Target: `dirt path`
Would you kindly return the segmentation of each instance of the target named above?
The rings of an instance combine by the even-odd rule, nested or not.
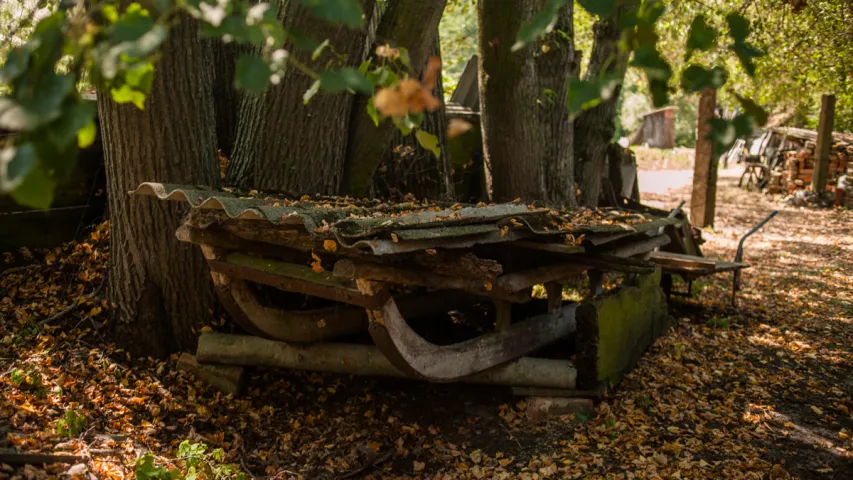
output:
[[[152,450],[155,465],[185,467],[185,462],[175,460],[178,442],[187,439],[225,450],[223,461],[261,478],[338,478],[371,460],[377,463],[358,478],[553,478],[853,478],[853,353],[853,212],[784,208],[767,197],[734,189],[731,175],[721,175],[716,230],[706,232],[705,255],[732,258],[740,234],[777,207],[781,215],[747,243],[746,258],[755,267],[746,273],[738,309],[726,308],[731,277],[693,284],[699,299],[672,308],[677,325],[644,356],[638,368],[599,407],[586,424],[567,417],[533,425],[525,418],[525,402],[501,389],[260,370],[253,375],[248,396],[240,399],[219,395],[175,371],[175,360],[161,363],[148,359],[130,360],[113,346],[101,344],[95,331],[104,317],[86,307],[92,319],[71,319],[71,329],[32,329],[32,320],[59,308],[56,288],[68,275],[50,275],[22,281],[11,275],[0,279],[0,373],[0,446],[30,451],[54,451],[62,447],[78,452],[101,447],[88,440],[58,436],[55,427],[69,409],[81,413],[92,432],[128,434],[129,438],[113,456],[99,454],[86,463],[102,478],[132,477],[134,458]],[[73,267],[103,258],[104,238],[62,253]],[[689,195],[689,178],[675,191],[649,187],[643,199],[671,207]],[[0,470],[0,475],[53,476],[68,467]],[[685,174],[658,171],[648,175],[683,178]],[[24,381],[11,378],[23,371]]]

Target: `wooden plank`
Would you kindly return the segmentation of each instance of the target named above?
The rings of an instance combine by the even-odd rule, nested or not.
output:
[[[715,211],[715,203],[717,172],[717,157],[713,151],[713,143],[709,137],[711,130],[710,121],[714,116],[714,111],[716,107],[716,90],[712,88],[706,88],[702,92],[699,100],[693,186],[691,201],[690,217],[693,224],[700,228],[713,226]]]
[[[826,184],[828,179],[829,161],[829,156],[833,141],[832,136],[832,131],[834,122],[836,98],[834,95],[822,95],[821,100],[821,105],[817,135],[815,153],[815,166],[812,181],[812,190],[819,195],[826,191]]]
[[[346,260],[337,261],[334,268],[334,274],[342,278],[353,279],[364,279],[402,285],[421,286],[439,289],[456,289],[484,296],[502,299],[516,303],[522,303],[530,300],[530,293],[521,289],[513,291],[498,287],[495,283],[489,283],[469,278],[441,275],[427,271],[401,267]]]
[[[311,295],[336,301],[368,308],[374,308],[382,304],[382,299],[364,296],[345,279],[330,276],[311,275],[316,273],[308,267],[238,254],[231,254],[220,260],[208,260],[211,271],[227,275],[233,278],[252,281],[277,288],[281,290]],[[239,261],[244,263],[233,263]]]
[[[718,273],[748,268],[749,264],[707,258],[668,252],[654,252],[649,256],[649,260],[659,265],[666,271],[672,273],[689,273],[702,275]]]
[[[303,343],[308,343],[332,339],[366,330],[368,325],[367,315],[363,308],[355,306],[337,306],[308,310],[288,310],[263,306],[245,281],[241,280],[232,280],[222,275],[215,275],[214,282],[222,302],[231,315],[240,325],[251,324],[253,328],[248,330],[265,338],[281,341]]]
[[[376,346],[339,343],[319,343],[308,346],[293,345],[252,336],[204,333],[200,336],[197,357],[200,363],[274,367],[345,374],[370,375],[403,378],[407,376],[392,365]],[[523,357],[459,380],[466,383],[565,389],[574,389],[577,371],[571,361]]]
[[[376,345],[395,367],[410,376],[437,382],[455,381],[521,357],[575,331],[576,327],[575,311],[578,304],[571,303],[552,313],[536,316],[513,324],[507,328],[456,344],[441,346],[428,342],[410,328],[398,309],[392,297],[381,308],[369,311],[370,323],[369,331]]]

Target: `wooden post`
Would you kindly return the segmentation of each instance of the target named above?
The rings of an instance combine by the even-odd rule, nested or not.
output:
[[[821,98],[821,107],[817,135],[815,153],[815,164],[814,168],[812,189],[816,194],[821,195],[825,191],[828,178],[829,157],[831,148],[833,141],[832,135],[836,97],[832,95],[823,94]]]
[[[690,219],[693,225],[701,228],[713,225],[715,213],[715,203],[717,176],[717,166],[718,160],[714,153],[712,140],[708,138],[711,132],[711,127],[708,121],[713,118],[716,105],[716,91],[712,88],[707,88],[702,91],[699,102],[693,185],[690,210]]]

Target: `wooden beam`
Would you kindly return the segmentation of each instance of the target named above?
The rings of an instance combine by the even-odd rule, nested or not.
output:
[[[714,118],[716,103],[716,90],[712,88],[707,88],[702,91],[699,101],[697,127],[697,133],[693,182],[690,210],[690,218],[692,223],[700,228],[713,226],[715,213],[715,203],[718,160],[713,149],[713,142],[709,137],[711,130],[710,120]]]
[[[308,346],[298,346],[252,336],[232,335],[216,333],[202,333],[199,340],[197,359],[202,363],[233,365],[274,367],[345,374],[369,375],[405,378],[405,374],[393,366],[376,346],[368,345],[336,343],[319,343]],[[577,372],[571,361],[522,357],[492,369],[459,380],[468,383],[565,389],[574,389]]]
[[[834,122],[836,98],[834,95],[822,95],[821,100],[821,105],[815,152],[815,165],[812,180],[812,190],[819,195],[825,191],[828,178],[829,160],[830,151],[833,143],[832,132]]]
[[[440,346],[428,342],[409,327],[392,298],[387,301],[381,309],[369,311],[370,321],[369,331],[376,345],[395,367],[413,378],[420,378],[436,382],[454,381],[514,360],[568,335],[576,330],[575,312],[577,304],[571,303],[552,313],[532,317],[515,323],[507,328],[454,344]]]
[[[240,254],[232,253],[219,260],[208,260],[211,271],[227,275],[233,278],[247,280],[275,287],[281,290],[305,294],[368,308],[374,308],[381,304],[383,299],[375,297],[368,297],[363,295],[346,280],[334,276],[327,272],[314,272],[310,267]]]
[[[478,295],[502,299],[516,303],[523,303],[530,300],[530,292],[525,290],[513,291],[502,289],[493,284],[470,278],[455,276],[441,275],[428,271],[343,259],[336,262],[334,269],[334,275],[342,278],[355,279],[363,279],[404,285],[419,286],[440,289],[454,289],[461,290]]]

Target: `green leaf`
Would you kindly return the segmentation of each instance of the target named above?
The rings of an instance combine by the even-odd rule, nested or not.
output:
[[[371,97],[368,101],[366,108],[367,113],[374,122],[375,126],[378,126],[380,122],[380,115],[378,111],[375,106],[374,97]]]
[[[335,71],[325,71],[320,74],[321,88],[329,93],[339,93],[350,90],[369,95],[373,93],[373,84],[355,68],[348,67]]]
[[[767,123],[769,116],[766,110],[750,99],[737,94],[735,95],[739,102],[743,107],[746,114],[754,120],[758,127],[760,127]]]
[[[739,14],[735,13],[731,13],[726,16],[726,21],[729,27],[729,34],[736,43],[745,42],[750,33],[749,21]]]
[[[313,52],[319,48],[320,44],[317,40],[310,36],[295,28],[287,29],[287,35],[296,49],[305,50],[303,51]]]
[[[312,60],[316,61],[322,54],[326,47],[330,45],[329,39],[325,39],[317,48],[315,48],[312,54]]]
[[[5,83],[10,84],[19,76],[25,72],[30,60],[30,50],[23,47],[18,47],[11,50],[7,55],[6,61],[0,69],[0,83]]]
[[[735,42],[730,48],[737,56],[741,64],[749,75],[749,76],[754,78],[756,67],[752,59],[762,56],[763,52],[750,44],[743,42]]]
[[[411,69],[411,58],[408,49],[401,47],[397,47],[400,53],[398,59],[402,65],[404,65],[407,69]]]
[[[309,8],[315,17],[325,20],[332,23],[342,23],[347,26],[353,28],[358,28],[362,27],[364,23],[361,3],[357,0],[295,0],[299,3]]]
[[[307,105],[314,96],[319,92],[321,84],[321,80],[317,80],[312,83],[311,87],[303,94],[303,103]]]
[[[423,130],[418,130],[414,133],[420,145],[425,149],[433,153],[434,156],[438,159],[441,155],[441,151],[438,137]]]
[[[17,146],[10,146],[0,150],[0,193],[7,193],[15,189],[22,183],[24,179],[38,164],[38,160],[35,148],[31,143],[27,143]]]
[[[574,117],[582,111],[595,107],[603,101],[610,99],[621,81],[620,77],[616,74],[608,74],[596,79],[588,80],[582,80],[573,77],[568,80],[567,85],[566,102],[565,104],[570,116]]]
[[[61,106],[67,96],[74,88],[74,79],[69,76],[52,73],[43,75],[35,89],[39,94],[17,101],[7,97],[0,97],[0,128],[18,131],[30,131],[53,121],[61,115]]]
[[[124,103],[132,103],[141,110],[144,110],[146,96],[145,92],[141,92],[126,84],[122,84],[119,88],[114,88],[110,90],[111,98],[117,103],[123,104]]]
[[[578,0],[578,3],[588,12],[593,15],[597,15],[601,18],[606,18],[610,16],[615,12],[616,4],[616,0]]]
[[[131,58],[138,59],[146,58],[157,50],[167,38],[168,34],[168,30],[163,25],[153,25],[150,29],[138,38],[132,41],[123,42],[117,46],[121,54]]]
[[[147,62],[142,62],[131,68],[125,72],[125,83],[132,87],[142,92],[149,93],[153,85],[154,75],[154,64],[149,61]]]
[[[691,24],[688,35],[687,42],[687,52],[685,56],[685,60],[689,59],[692,54],[695,50],[706,51],[712,49],[717,40],[718,34],[714,28],[708,24],[706,17],[700,14],[695,17]]]
[[[687,92],[696,92],[708,87],[718,89],[722,87],[728,79],[728,73],[724,67],[716,66],[710,70],[698,65],[690,65],[682,72],[681,79],[681,88]]]
[[[61,151],[66,149],[70,143],[74,141],[77,136],[78,132],[92,122],[96,114],[96,108],[94,102],[81,101],[77,103],[69,106],[64,109],[63,114],[58,120],[50,124],[47,129],[47,137],[56,149]]]
[[[245,54],[241,54],[237,62],[235,78],[235,86],[245,91],[250,94],[256,95],[262,93],[268,85],[270,80],[271,72],[269,65],[261,58],[257,56]]]
[[[657,79],[649,79],[649,89],[652,96],[652,103],[655,108],[660,108],[667,105],[670,102],[668,101],[670,89],[667,82]]]
[[[46,209],[50,207],[52,203],[57,182],[51,178],[40,168],[33,168],[29,173],[11,194],[12,198],[17,202],[25,206],[41,209]]]
[[[77,139],[79,148],[86,148],[93,144],[96,138],[97,134],[97,129],[95,121],[91,120],[90,122],[77,132]]]
[[[668,81],[672,75],[672,70],[669,64],[664,60],[654,43],[650,43],[639,46],[634,52],[634,57],[630,65],[642,69],[649,79],[654,79],[664,81]]]
[[[541,11],[537,13],[529,23],[525,23],[519,30],[516,41],[511,48],[512,51],[517,51],[521,49],[526,45],[534,41],[543,35],[551,31],[557,20],[557,15],[559,8],[568,3],[568,0],[547,0],[547,2]]]
[[[137,3],[131,3],[125,11],[123,16],[117,21],[113,27],[112,34],[113,39],[116,43],[131,42],[138,40],[153,29],[155,24],[148,12]]]

